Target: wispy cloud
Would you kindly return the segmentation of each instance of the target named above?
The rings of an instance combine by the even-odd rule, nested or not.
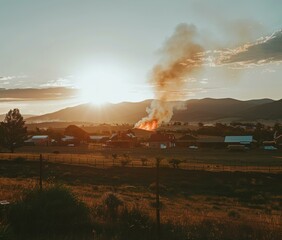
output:
[[[49,80],[49,81],[45,83],[40,85],[40,87],[46,87],[44,88],[49,87],[73,87],[74,85],[74,81],[73,76],[69,76],[64,78],[59,78],[55,80]]]
[[[214,57],[209,56],[206,58],[214,62],[214,66],[218,66],[227,65],[233,68],[248,68],[256,66],[259,66],[271,63],[278,63],[282,62],[282,30],[280,30],[275,32],[269,36],[258,39],[255,43],[247,43],[238,47],[234,49],[229,49],[213,51]],[[210,55],[209,51],[206,55]]]
[[[0,81],[8,81],[16,79],[28,78],[27,77],[26,75],[20,75],[18,76],[0,76]]]
[[[54,100],[69,99],[74,98],[78,95],[78,91],[77,89],[61,87],[56,87],[58,88],[49,88],[37,89],[33,88],[17,89],[8,89],[0,88],[0,102],[15,101],[26,101],[47,100]]]

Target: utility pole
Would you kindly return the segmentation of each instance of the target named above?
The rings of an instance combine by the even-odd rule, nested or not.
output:
[[[43,158],[41,153],[40,155],[40,161],[39,176],[39,183],[40,191],[42,191],[42,181],[43,167]]]
[[[159,168],[161,160],[161,158],[160,157],[156,157],[156,215],[157,231],[157,240],[160,240],[161,238],[160,219],[160,205],[159,188]]]

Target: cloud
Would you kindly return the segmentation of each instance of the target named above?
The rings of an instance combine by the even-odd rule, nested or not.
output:
[[[55,80],[50,80],[45,83],[40,85],[40,87],[45,87],[43,88],[50,87],[73,87],[74,85],[74,81],[72,76],[69,76],[65,78],[59,78]]]
[[[47,100],[54,100],[69,99],[74,98],[78,95],[78,90],[73,88],[57,87],[55,88],[46,88],[38,89],[34,88],[16,89],[8,89],[0,88],[0,102],[15,101],[26,101]]]
[[[213,52],[218,56],[214,58],[215,62],[215,66],[222,65],[230,65],[236,68],[243,68],[263,65],[268,63],[281,62],[282,60],[282,29],[276,32],[271,35],[263,38],[258,39],[255,43],[247,43],[234,49],[220,50]]]
[[[19,75],[21,76],[0,76],[0,81],[8,81],[12,80],[17,79],[27,78],[27,76],[23,75]]]

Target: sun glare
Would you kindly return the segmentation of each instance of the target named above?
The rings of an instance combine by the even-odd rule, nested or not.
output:
[[[90,102],[96,105],[101,105],[108,102],[117,102],[122,101],[127,98],[128,92],[128,77],[126,71],[119,67],[115,66],[111,66],[109,67],[105,65],[94,65],[94,67],[89,68],[78,74],[77,79],[77,85],[80,90],[80,97],[81,101],[86,102]]]

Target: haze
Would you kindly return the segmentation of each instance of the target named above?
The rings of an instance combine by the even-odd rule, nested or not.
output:
[[[245,100],[262,98],[281,99],[282,82],[281,77],[282,43],[281,16],[282,1],[162,1],[75,1],[69,0],[51,1],[25,0],[27,1],[0,0],[0,103],[0,113],[6,113],[10,108],[19,107],[24,114],[41,114],[87,102],[102,104],[106,102],[139,101],[158,96],[155,86],[150,79],[152,69],[163,59],[162,50],[179,25],[192,26],[196,30],[195,41],[201,46],[203,59],[201,69],[185,75],[185,86],[181,85],[181,99],[202,98],[208,97],[219,98],[227,97]],[[32,88],[26,95],[27,88]],[[177,51],[181,52],[181,46]]]

